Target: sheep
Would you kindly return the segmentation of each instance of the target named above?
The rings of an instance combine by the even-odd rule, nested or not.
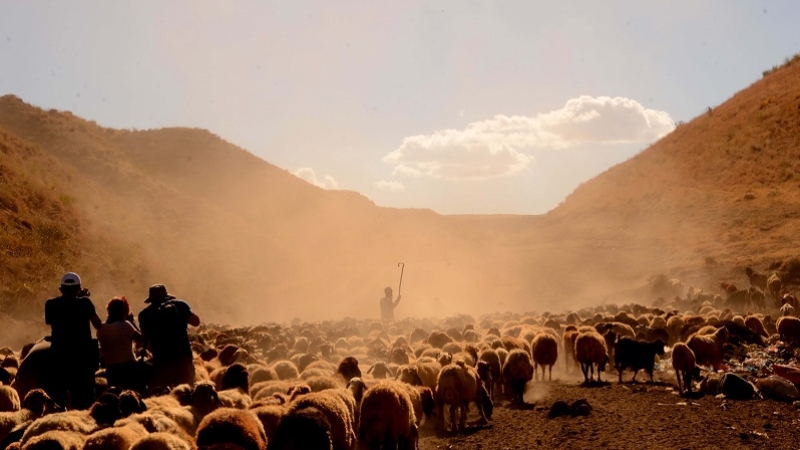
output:
[[[168,432],[155,432],[138,439],[130,448],[130,450],[194,450],[196,447],[188,441]]]
[[[229,444],[243,450],[267,450],[267,439],[264,427],[253,412],[229,408],[220,408],[204,417],[197,429],[196,442],[199,448],[210,447],[214,445]]]
[[[274,438],[269,439],[268,450],[284,450],[309,449],[332,450],[331,427],[325,415],[318,409],[314,407],[305,407],[287,412],[280,420],[275,431]]]
[[[438,378],[436,391],[437,416],[439,420],[440,431],[445,429],[444,405],[450,405],[449,411],[451,427],[454,432],[465,429],[468,410],[470,402],[475,402],[483,425],[492,418],[493,405],[475,369],[465,365],[461,360],[443,368]],[[460,408],[460,418],[457,424],[455,415],[457,408]],[[523,350],[518,350],[522,353],[527,357]],[[365,413],[362,409],[362,418]]]
[[[787,303],[783,304],[780,308],[781,315],[785,317],[786,316],[794,316],[795,314],[795,309],[791,304]]]
[[[430,345],[435,348],[442,349],[444,345],[453,341],[451,337],[444,333],[440,331],[432,331],[428,337],[426,341]]]
[[[542,366],[542,381],[544,378],[545,366],[549,366],[549,380],[552,380],[552,366],[556,363],[558,355],[558,342],[554,337],[547,333],[539,333],[534,338],[531,344],[534,367],[534,378],[536,377],[537,367]]]
[[[416,362],[416,363],[398,368],[396,372],[396,379],[406,382],[413,385],[421,385],[436,390],[437,380],[443,366],[436,362]]]
[[[745,325],[751,330],[755,333],[760,335],[764,337],[769,337],[762,321],[759,317],[752,315],[748,315],[745,319]]]
[[[41,417],[33,422],[25,431],[20,442],[23,449],[30,440],[52,431],[74,432],[82,436],[88,436],[98,425],[85,409],[84,411],[69,411],[56,413]]]
[[[0,385],[0,412],[14,412],[20,410],[20,399],[18,394],[16,390],[10,386],[4,385]]]
[[[597,368],[597,381],[601,383],[601,372],[604,371],[609,359],[605,340],[599,333],[592,331],[580,333],[576,338],[574,350],[576,361],[580,364],[586,383],[589,383],[593,378],[595,367]]]
[[[55,411],[59,408],[52,399],[41,389],[34,389],[29,392],[23,400],[19,411],[0,413],[0,442],[4,442],[14,429],[27,422],[29,423],[34,421],[45,415]],[[20,435],[16,441],[23,436]]]
[[[505,385],[511,388],[506,392],[511,392],[513,397],[512,401],[520,404],[524,403],[523,396],[526,383],[531,380],[534,374],[534,369],[529,355],[525,350],[519,349],[515,349],[510,352],[502,369],[502,374]]]
[[[767,275],[760,272],[754,270],[749,266],[745,268],[745,272],[749,280],[751,286],[759,289],[763,291],[767,289],[768,279]]]
[[[352,411],[355,401],[351,406],[337,393],[331,390],[314,392],[294,398],[288,408],[288,412],[290,413],[299,409],[314,407],[321,411],[325,416],[330,424],[331,436],[334,450],[347,449],[351,448],[355,441],[355,434],[353,430],[353,426],[354,420]]]
[[[787,343],[794,345],[800,344],[800,318],[789,316],[779,317],[776,323],[777,329],[780,339]]]
[[[47,450],[52,449],[75,450],[82,450],[86,438],[85,434],[73,431],[56,430],[52,430],[43,433],[32,438],[20,447],[25,450]]]
[[[268,367],[262,366],[248,367],[250,373],[249,380],[249,384],[252,385],[264,381],[278,380],[279,378],[276,372],[272,369]]]
[[[579,333],[577,329],[574,325],[570,325],[565,328],[562,336],[562,340],[565,351],[565,366],[568,373],[571,368],[577,368],[578,364],[575,358],[574,347],[575,340]]]
[[[361,378],[362,374],[359,365],[358,361],[354,356],[349,356],[342,359],[337,366],[336,373],[340,375],[344,378],[345,383],[349,382],[352,378],[357,377]]]
[[[412,404],[417,426],[418,428],[424,417],[430,422],[435,409],[434,391],[427,387],[423,386],[414,386],[401,382],[396,383],[403,388],[407,393]]]
[[[769,277],[767,282],[767,286],[770,293],[774,299],[780,299],[780,294],[782,287],[782,281],[777,273],[772,273]]]
[[[132,422],[122,426],[117,426],[99,430],[88,436],[83,447],[84,450],[126,449],[128,449],[140,438],[147,435],[148,431],[140,423]]]
[[[384,381],[377,384],[366,391],[361,402],[361,414],[358,428],[359,432],[358,441],[363,448],[394,448],[407,450],[416,449],[418,441],[418,431],[412,403],[406,390],[396,382]]]
[[[730,335],[726,327],[719,327],[713,334],[703,335],[699,331],[690,337],[687,342],[688,347],[694,352],[697,364],[703,364],[710,365],[716,370],[720,369],[723,359],[723,347]]]
[[[481,377],[482,381],[486,384],[491,399],[494,400],[494,396],[495,386],[498,385],[502,386],[502,365],[498,353],[493,349],[488,348],[480,351],[478,358],[479,362],[486,362],[489,368],[490,377],[487,379]]]
[[[274,363],[271,368],[276,372],[280,380],[288,380],[295,379],[299,377],[299,371],[295,365],[295,364],[290,361],[286,360],[281,360]]]
[[[388,376],[394,376],[393,372],[386,363],[382,362],[376,362],[368,369],[367,374],[371,374],[376,379],[384,379]]]
[[[640,369],[644,369],[650,377],[650,381],[653,382],[654,360],[656,355],[663,355],[665,343],[660,339],[651,343],[644,341],[638,341],[627,337],[623,337],[618,340],[615,345],[615,367],[619,374],[619,383],[622,383],[622,373],[626,368],[630,368],[634,373],[631,381],[635,383],[635,378]]]
[[[672,350],[672,366],[675,371],[680,395],[687,389],[690,394],[692,391],[692,378],[700,380],[700,369],[696,365],[696,358],[694,353],[689,346],[683,343],[677,343]]]

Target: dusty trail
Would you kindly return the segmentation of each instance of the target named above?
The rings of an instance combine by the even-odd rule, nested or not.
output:
[[[683,449],[800,448],[800,412],[789,404],[766,400],[740,401],[719,399],[709,396],[691,400],[678,397],[672,380],[664,372],[656,376],[656,384],[639,383],[619,385],[615,374],[608,373],[603,376],[612,383],[601,387],[580,387],[578,377],[563,377],[550,383],[530,382],[526,394],[526,401],[535,401],[535,406],[525,409],[511,409],[506,401],[497,403],[491,425],[487,428],[456,436],[436,436],[423,426],[419,445],[422,450],[447,449],[517,449],[540,448],[584,449],[595,448],[626,449]],[[579,399],[586,399],[594,409],[588,417],[563,417],[547,419],[549,408],[557,399],[570,403]]]

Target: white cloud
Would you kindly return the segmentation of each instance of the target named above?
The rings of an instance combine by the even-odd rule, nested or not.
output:
[[[381,180],[373,184],[377,189],[392,192],[399,192],[405,190],[405,186],[401,182]]]
[[[383,158],[384,162],[396,165],[393,174],[409,176],[426,176],[443,179],[483,179],[514,175],[524,170],[535,159],[523,152],[536,148],[564,149],[581,144],[615,144],[652,142],[673,130],[674,124],[668,113],[645,108],[635,100],[621,97],[600,97],[582,96],[567,101],[562,109],[532,116],[512,116],[498,115],[490,119],[470,123],[464,130],[446,129],[429,134],[406,137],[400,147]]]
[[[296,170],[293,174],[311,184],[323,189],[334,190],[339,189],[338,184],[334,178],[330,175],[326,175],[319,180],[313,168],[305,167]]]

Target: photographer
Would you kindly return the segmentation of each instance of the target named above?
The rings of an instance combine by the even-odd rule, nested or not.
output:
[[[47,300],[45,304],[45,323],[51,326],[51,351],[55,365],[61,373],[54,381],[53,397],[60,405],[67,405],[73,409],[87,409],[94,401],[94,383],[95,373],[98,367],[98,344],[92,337],[90,323],[95,329],[99,329],[102,323],[89,296],[89,291],[81,287],[80,277],[71,271],[62,277],[60,286],[61,296]]]

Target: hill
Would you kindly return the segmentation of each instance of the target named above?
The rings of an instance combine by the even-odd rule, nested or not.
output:
[[[148,283],[163,282],[177,295],[191,299],[208,320],[253,322],[299,316],[310,318],[375,315],[384,286],[397,284],[399,260],[406,263],[406,313],[427,314],[444,313],[461,303],[475,304],[490,292],[501,294],[514,285],[496,290],[487,283],[499,269],[490,265],[489,237],[483,232],[425,210],[398,210],[379,207],[355,192],[321,190],[201,129],[173,129],[137,131],[107,129],[66,112],[36,108],[11,95],[0,98],[0,127],[30,142],[57,162],[53,164],[70,169],[76,176],[65,188],[84,222],[110,235],[120,245],[133,247],[150,272],[147,276],[131,274],[132,283],[107,283],[105,275],[89,282],[103,299],[118,293],[133,299],[136,307],[145,296]],[[319,309],[320,300],[331,306]]]
[[[578,187],[560,206],[543,216],[442,216],[428,210],[403,210],[379,207],[355,192],[321,190],[204,130],[183,128],[138,131],[108,129],[65,112],[36,108],[13,96],[0,97],[0,128],[4,144],[18,155],[2,159],[19,178],[0,177],[6,198],[36,198],[36,194],[16,194],[25,190],[44,194],[47,201],[12,205],[3,199],[5,238],[14,250],[4,255],[7,267],[31,264],[42,270],[15,269],[13,279],[23,279],[34,304],[49,295],[59,272],[75,266],[84,272],[100,306],[110,295],[125,294],[138,309],[150,283],[164,282],[174,294],[189,299],[205,320],[250,323],[299,317],[314,320],[346,316],[375,317],[383,287],[397,284],[399,260],[406,264],[401,315],[441,315],[502,310],[566,309],[604,301],[649,300],[648,279],[659,273],[713,290],[722,279],[744,284],[744,265],[787,269],[797,264],[800,217],[800,66],[797,57],[722,104],[701,114],[642,152]],[[68,237],[52,243],[35,240],[41,225],[19,228],[26,215],[36,215]],[[37,263],[25,263],[24,246],[33,246]],[[18,298],[19,286],[3,291],[3,300]]]
[[[620,271],[640,276],[662,272],[711,287],[723,280],[737,279],[746,286],[743,268],[749,264],[767,272],[770,265],[778,267],[797,257],[800,240],[800,86],[800,57],[796,57],[715,108],[711,108],[688,123],[679,125],[673,132],[633,158],[612,168],[576,189],[559,207],[547,214],[545,229],[549,228],[549,241],[579,239],[597,242],[600,258],[614,253],[629,261],[620,265]]]

